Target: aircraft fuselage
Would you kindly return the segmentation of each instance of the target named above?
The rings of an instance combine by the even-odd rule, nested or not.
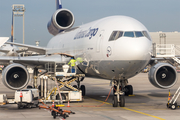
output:
[[[145,26],[138,21],[130,17],[122,16],[113,16],[104,18],[81,26],[73,29],[62,32],[57,35],[50,40],[47,46],[49,50],[47,54],[56,53],[66,53],[72,55],[76,58],[80,58],[84,61],[77,66],[88,76],[95,77],[99,77],[107,79],[119,79],[119,77],[123,77],[127,79],[139,73],[148,63],[151,57],[150,52],[151,54],[151,49],[152,41],[150,37],[149,38],[149,33]]]

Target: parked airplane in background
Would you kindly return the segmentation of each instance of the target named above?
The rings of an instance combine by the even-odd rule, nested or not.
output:
[[[72,28],[74,21],[74,17],[71,11],[62,8],[61,2],[60,0],[56,0],[57,4],[57,9],[53,15],[48,25],[48,31],[55,36],[47,43],[47,48],[43,48],[34,46],[26,45],[15,43],[7,43],[26,47],[40,53],[45,55],[38,56],[20,57],[1,57],[0,62],[7,64],[7,67],[3,70],[2,77],[3,82],[8,88],[13,89],[20,89],[24,87],[28,84],[29,80],[29,74],[26,68],[28,66],[34,67],[34,74],[36,77],[38,68],[44,69],[45,64],[49,62],[55,62],[57,63],[68,62],[69,59],[65,60],[60,58],[59,54],[64,54],[73,56],[75,59],[79,57],[84,61],[77,65],[78,69],[83,72],[86,76],[91,77],[103,78],[110,81],[114,83],[114,93],[113,102],[114,100],[113,106],[117,107],[119,102],[120,107],[125,107],[125,103],[124,92],[126,95],[133,94],[133,89],[131,85],[128,85],[128,79],[136,75],[144,69],[151,59],[151,51],[152,41],[149,35],[148,31],[144,25],[135,19],[130,17],[124,16],[112,16],[100,19],[93,22],[82,25],[78,27]],[[149,76],[150,82],[155,86],[161,88],[168,88],[173,86],[177,81],[175,68],[169,64],[165,63],[158,63],[153,67],[151,68]]]
[[[10,38],[8,37],[0,37],[0,46],[4,45],[4,43]]]
[[[16,55],[17,56],[16,52],[14,51],[17,50],[18,50],[18,48],[14,46],[14,48],[12,45],[8,44],[3,44],[8,41],[9,37],[0,37],[0,56],[7,56],[5,55],[9,56],[13,56]]]

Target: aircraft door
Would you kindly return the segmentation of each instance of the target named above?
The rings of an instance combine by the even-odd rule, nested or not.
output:
[[[96,46],[97,44],[96,48],[96,52],[100,52],[101,46],[102,46],[102,42],[104,38],[103,34],[104,32],[104,30],[102,30],[99,35],[98,38],[97,42]]]
[[[107,58],[111,58],[114,57],[114,51],[115,53],[114,49],[115,51],[114,46],[116,43],[116,38],[118,31],[113,31],[111,34],[110,39],[109,37],[108,41],[105,46],[106,46],[105,53]]]

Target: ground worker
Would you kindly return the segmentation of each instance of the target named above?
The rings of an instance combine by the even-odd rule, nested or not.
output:
[[[75,73],[75,67],[76,63],[75,65],[76,61],[73,57],[72,57],[69,63],[67,64],[71,64],[71,72],[74,73]]]
[[[82,63],[83,61],[84,60],[80,57],[79,56],[76,60],[77,62]]]

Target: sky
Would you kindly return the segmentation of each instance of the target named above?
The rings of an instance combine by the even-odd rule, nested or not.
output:
[[[150,32],[155,32],[160,31],[167,32],[180,31],[180,0],[61,0],[62,2],[63,8],[69,9],[74,15],[75,19],[75,23],[73,27],[93,21],[104,17],[116,15],[123,15],[132,17],[143,23]],[[0,0],[0,37],[9,37],[11,33],[12,13],[12,4],[24,4],[26,9],[25,14],[25,44],[35,45],[35,41],[40,41],[40,46],[45,47],[50,39],[53,37],[47,30],[47,24],[50,20],[52,15],[56,10],[55,5],[55,0]],[[15,17],[15,42],[22,43],[22,17]]]

